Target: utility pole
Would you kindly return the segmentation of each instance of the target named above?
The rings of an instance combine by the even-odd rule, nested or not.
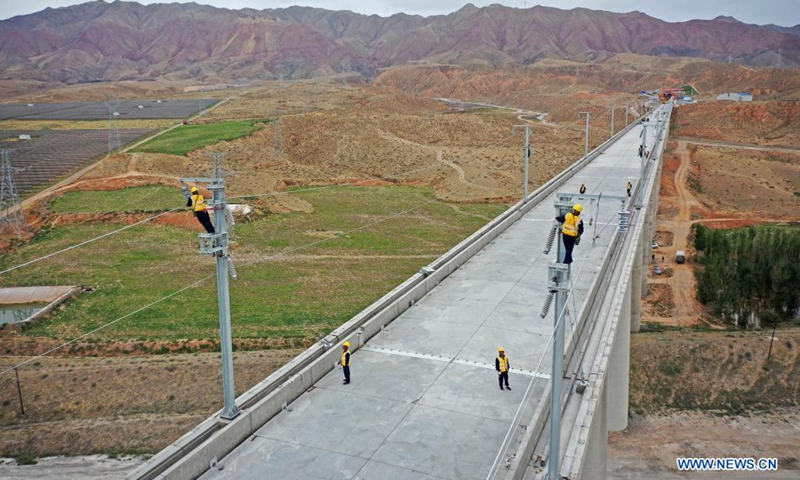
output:
[[[608,138],[613,138],[614,134],[614,127],[615,113],[616,105],[612,105],[611,112],[611,130],[610,137]]]
[[[229,420],[234,418],[241,413],[235,403],[235,397],[230,308],[230,298],[228,278],[229,273],[234,279],[238,278],[228,251],[229,246],[228,217],[225,180],[222,174],[221,162],[224,153],[213,153],[215,161],[215,178],[181,178],[181,183],[208,183],[212,194],[212,200],[210,204],[214,210],[214,234],[203,233],[199,234],[200,246],[200,253],[204,255],[210,255],[216,258],[218,305],[220,325],[220,336],[222,360],[222,374],[224,406],[220,415],[222,419]]]
[[[524,128],[525,132],[524,161],[524,192],[523,203],[527,203],[529,194],[529,166],[531,153],[530,146],[530,125],[515,125],[512,130],[512,134],[516,133],[516,128]]]
[[[641,145],[642,153],[641,161],[640,166],[640,172],[639,181],[641,182],[643,178],[644,174],[644,168],[646,164],[647,160],[647,132],[649,125],[648,123],[642,122],[642,127],[643,127],[641,135],[642,141]]]
[[[21,412],[22,415],[25,415],[23,400],[22,394],[21,391],[21,385],[18,373],[18,369],[14,368],[15,373],[19,399]]]
[[[274,123],[274,130],[275,134],[274,139],[274,154],[275,158],[282,158],[284,154],[283,145],[283,139],[281,130],[282,118],[278,117]],[[277,114],[281,114],[278,111]]]
[[[567,294],[571,273],[570,264],[563,264],[565,252],[560,225],[555,221],[543,253],[548,254],[555,239],[557,243],[557,261],[549,264],[548,271],[548,294],[540,318],[545,318],[553,299],[555,299],[553,348],[552,353],[551,386],[550,419],[549,452],[547,463],[548,469],[547,480],[561,480],[560,471],[561,413],[562,385],[563,381],[564,343],[565,327],[564,323]],[[557,216],[565,215],[573,206],[572,196],[557,195],[555,205]]]
[[[586,117],[585,130],[585,152],[584,157],[587,157],[589,149],[588,150],[589,134],[589,129],[590,113],[588,112],[579,112],[579,115],[585,115]]]
[[[19,204],[19,198],[16,189],[13,176],[16,169],[11,164],[10,155],[14,150],[3,149],[0,153],[2,157],[2,164],[0,168],[2,175],[2,179],[0,185],[0,209],[3,213],[0,219],[0,233],[5,232],[16,232],[18,239],[22,239],[22,233],[26,228],[25,220],[23,211]]]
[[[118,118],[120,114],[117,110],[119,103],[117,96],[107,96],[105,99],[105,104],[108,110],[109,114],[108,150],[108,155],[111,155],[113,152],[122,148]]]
[[[626,128],[628,125],[628,115],[629,109],[628,104],[626,101],[625,108],[625,122]]]
[[[549,480],[561,480],[560,472],[561,414],[562,387],[564,376],[564,345],[566,310],[569,288],[571,281],[571,264],[564,264],[565,249],[560,224],[555,220],[542,253],[546,255],[552,250],[553,242],[557,240],[557,261],[549,263],[547,284],[548,292],[540,317],[544,319],[548,314],[550,307],[555,299],[553,346],[551,380],[549,453],[547,461],[548,472],[545,478]],[[577,194],[565,193],[556,193],[555,207],[557,216],[565,215],[572,210]],[[601,195],[580,194],[579,198],[584,199],[598,200],[598,208],[601,199],[620,200],[623,210],[628,197]],[[621,212],[619,231],[624,232],[628,227],[629,212]],[[580,394],[585,391],[576,387],[576,393]],[[581,383],[586,386],[585,378],[581,378]]]

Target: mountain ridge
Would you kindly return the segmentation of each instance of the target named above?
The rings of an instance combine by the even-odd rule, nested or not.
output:
[[[297,78],[352,72],[371,79],[381,69],[412,63],[470,65],[501,67],[532,64],[546,58],[589,62],[629,53],[664,57],[682,56],[763,66],[800,64],[800,26],[786,27],[748,25],[730,17],[669,23],[640,12],[617,13],[579,8],[568,10],[539,6],[521,10],[496,4],[479,8],[469,3],[451,14],[425,17],[400,13],[387,17],[296,6],[279,9],[228,9],[191,3],[142,5],[134,2],[97,1],[39,12],[0,21],[0,80],[20,79],[72,83],[103,80],[181,79],[214,80]]]

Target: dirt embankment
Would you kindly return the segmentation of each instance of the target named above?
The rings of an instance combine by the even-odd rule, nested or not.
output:
[[[798,427],[800,420],[800,328],[778,329],[769,360],[770,332],[747,332],[668,330],[662,333],[644,333],[633,335],[631,340],[630,417],[627,430],[609,434],[609,478],[615,480],[651,479],[676,480],[695,476],[677,473],[676,457],[778,457],[779,472],[766,472],[758,477],[778,480],[797,478],[798,462]],[[754,478],[749,475],[735,478]]]
[[[645,333],[632,336],[631,355],[631,383],[630,407],[639,413],[655,413],[671,409],[693,410],[697,409],[736,413],[755,410],[767,410],[780,406],[798,406],[800,399],[800,329],[779,329],[768,360],[771,331],[746,332],[671,330],[660,333]]]
[[[25,414],[21,415],[17,389],[13,375],[5,375],[0,382],[0,457],[65,455],[82,455],[96,453],[154,453],[171,443],[221,407],[220,358],[215,352],[176,355],[125,355],[114,358],[43,358],[19,370]],[[267,376],[299,353],[298,349],[235,352],[236,394],[240,394]],[[18,357],[4,357],[0,363],[4,367],[22,359]]]
[[[783,102],[765,101],[743,102],[708,101],[681,107],[675,116],[673,136],[712,140],[716,141],[766,146],[800,148],[800,104],[796,101]]]

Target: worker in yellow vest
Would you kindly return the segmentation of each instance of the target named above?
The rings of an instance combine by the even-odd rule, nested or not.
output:
[[[349,349],[350,343],[346,341],[343,343],[341,359],[339,363],[342,366],[344,374],[344,379],[343,384],[348,385],[350,382],[350,363],[351,355]]]
[[[511,390],[508,379],[508,372],[510,368],[509,358],[505,355],[505,351],[503,347],[498,347],[498,355],[495,361],[495,367],[499,374],[499,381],[500,389],[503,390],[504,389],[503,385],[505,382],[505,389]]]
[[[562,224],[562,238],[565,249],[565,253],[563,261],[564,264],[570,264],[573,262],[572,253],[575,245],[579,243],[580,236],[583,234],[583,223],[580,217],[582,210],[582,204],[574,205],[571,213],[556,217],[556,220]]]
[[[200,224],[204,227],[207,233],[212,234],[216,232],[210,218],[203,196],[195,186],[190,189],[191,195],[187,200],[187,207],[191,207]]]
[[[627,191],[627,196],[629,197],[631,196],[632,184],[629,180],[627,183],[626,189]]]

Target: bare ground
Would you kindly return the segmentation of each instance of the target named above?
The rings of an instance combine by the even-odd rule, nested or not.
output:
[[[777,480],[800,479],[800,464],[798,458],[800,431],[800,408],[795,407],[776,410],[772,413],[755,416],[720,416],[712,413],[683,411],[666,412],[658,415],[632,415],[627,430],[609,435],[608,480],[618,480],[651,479],[655,480],[753,478]],[[759,472],[756,478],[752,472],[677,472],[676,461],[677,457],[729,457],[778,458],[778,472]]]
[[[11,457],[26,455],[34,457],[65,454],[72,455],[85,455],[97,453],[153,453],[167,446],[222,406],[219,353],[196,353],[192,354],[139,355],[99,358],[44,358],[20,370],[20,377],[25,415],[21,413],[16,383],[13,376],[6,376],[0,389],[0,456]],[[267,376],[299,353],[299,349],[235,352],[236,392],[240,394]],[[14,364],[21,357],[2,357],[0,365]]]

